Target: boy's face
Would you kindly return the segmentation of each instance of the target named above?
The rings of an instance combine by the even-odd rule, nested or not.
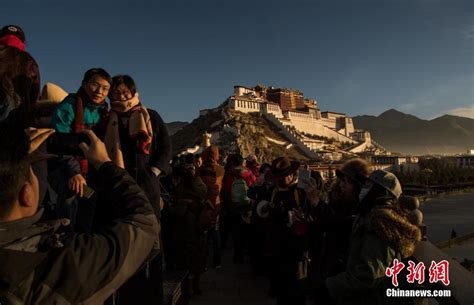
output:
[[[105,99],[107,96],[110,89],[110,85],[108,81],[98,75],[94,75],[87,83],[83,83],[82,87],[83,87],[86,93],[92,102],[96,104],[100,104],[104,103]]]

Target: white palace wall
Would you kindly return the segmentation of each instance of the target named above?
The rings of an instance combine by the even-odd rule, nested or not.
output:
[[[356,143],[355,141],[348,137],[331,129],[324,125],[324,121],[316,118],[309,114],[298,112],[287,111],[284,114],[286,118],[290,119],[293,126],[298,130],[302,132],[314,135],[327,137],[329,138],[333,138],[341,142],[347,142]]]
[[[245,113],[258,112],[262,111],[261,110],[262,103],[256,101],[252,101],[237,99],[230,99],[229,106],[234,109]]]
[[[279,106],[279,105],[265,103],[263,104],[262,105],[262,112],[267,113],[273,114],[275,117],[279,118],[279,119],[284,117],[280,107]]]

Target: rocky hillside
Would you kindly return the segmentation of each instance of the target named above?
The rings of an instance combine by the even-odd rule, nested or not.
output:
[[[173,135],[174,134],[183,127],[187,125],[188,124],[187,122],[175,121],[173,122],[166,123],[166,125],[168,132],[169,135]]]
[[[204,132],[212,133],[212,144],[216,144],[220,147],[221,153],[224,156],[231,152],[241,153],[244,157],[251,153],[255,154],[260,162],[269,162],[279,156],[286,155],[293,159],[303,161],[308,159],[301,151],[290,144],[287,139],[282,136],[275,127],[260,114],[256,113],[246,114],[228,109],[221,106],[202,115],[180,129],[171,137],[174,154],[181,153],[187,149],[201,144]]]
[[[373,116],[358,116],[353,118],[355,127],[370,131],[373,139],[391,151],[410,154],[446,154],[463,153],[470,149],[474,148],[474,120],[467,118],[449,115],[445,115],[431,120],[423,120],[413,116],[392,109],[383,113],[377,117]]]

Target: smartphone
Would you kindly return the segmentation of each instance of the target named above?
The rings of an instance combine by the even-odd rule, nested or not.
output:
[[[53,154],[61,156],[67,155],[70,156],[83,156],[83,151],[79,148],[79,144],[83,142],[90,145],[90,140],[86,134],[60,133],[56,132],[51,135],[47,140],[47,150],[49,154]]]
[[[86,185],[84,185],[83,188],[83,197],[87,199],[90,199],[94,193],[95,192],[94,189]]]
[[[310,178],[311,174],[310,170],[304,169],[300,169],[298,173],[298,179],[297,188],[303,189],[306,185]]]

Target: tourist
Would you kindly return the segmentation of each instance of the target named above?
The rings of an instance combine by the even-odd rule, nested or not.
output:
[[[402,259],[411,256],[415,249],[415,244],[422,238],[419,228],[409,222],[404,213],[398,204],[398,199],[402,192],[401,186],[396,176],[389,172],[381,170],[376,170],[369,176],[369,181],[362,189],[360,193],[360,202],[357,208],[358,217],[353,226],[347,263],[344,271],[325,280],[324,285],[315,295],[321,300],[335,300],[337,304],[398,304],[400,300],[386,298],[386,289],[390,287],[385,275],[386,269],[393,264],[394,259]]]
[[[200,276],[205,271],[207,256],[207,249],[204,232],[200,226],[200,216],[203,209],[207,191],[207,187],[202,181],[200,177],[195,176],[192,170],[184,164],[173,169],[172,179],[174,187],[173,190],[173,196],[170,204],[169,217],[171,240],[171,251],[167,261],[168,268],[175,267],[176,269],[187,270],[190,272],[189,279],[190,283],[189,287],[192,288],[194,294],[201,295],[202,291],[200,287]]]
[[[81,142],[80,146],[91,167],[95,168],[104,191],[104,203],[113,202],[112,218],[102,229],[91,234],[65,234],[64,230],[69,221],[64,219],[48,222],[39,222],[44,210],[38,209],[39,201],[39,185],[30,165],[28,138],[23,131],[16,129],[9,130],[4,128],[0,130],[0,139],[2,143],[0,147],[0,180],[3,187],[0,190],[0,267],[1,280],[0,299],[7,304],[30,304],[31,302],[45,304],[101,304],[136,271],[148,255],[157,237],[157,221],[152,208],[144,193],[126,171],[115,166],[107,155],[105,146],[91,130],[84,131],[90,140],[90,145]]]
[[[169,162],[171,158],[171,147],[166,126],[157,112],[143,106],[140,100],[135,81],[129,75],[118,75],[113,77],[109,95],[111,109],[104,137],[104,141],[111,159],[118,167],[123,168],[136,180],[147,196],[159,221],[161,214],[160,185],[160,175],[167,175],[172,171]],[[142,304],[154,304],[160,301],[162,296],[162,274],[161,245],[157,244],[154,250],[156,257],[148,262],[146,267],[125,284],[121,292],[117,295],[118,303],[126,304],[132,300],[138,301]],[[140,300],[135,294],[137,288],[141,287]],[[125,290],[130,291],[129,295],[125,294]]]
[[[129,75],[118,75],[113,78],[109,96],[111,109],[104,140],[111,158],[116,165],[126,169],[144,190],[148,197],[159,220],[160,214],[160,176],[169,174],[171,170],[170,162],[171,156],[171,146],[166,125],[156,111],[146,107],[141,103],[135,82]]]
[[[270,226],[268,224],[269,219],[266,214],[265,203],[269,201],[274,184],[272,180],[268,179],[268,175],[271,169],[271,165],[268,163],[263,163],[259,169],[259,175],[253,186],[249,188],[248,193],[252,206],[252,215],[250,231],[249,249],[249,253],[251,256],[251,260],[256,271],[265,275],[269,274],[269,266],[267,257],[271,255],[268,251],[265,251],[265,242],[273,233]]]
[[[213,266],[217,268],[221,268],[221,256],[219,228],[219,218],[221,207],[221,201],[220,194],[222,187],[222,182],[224,174],[224,168],[218,164],[219,158],[219,150],[217,146],[211,145],[205,149],[201,155],[203,162],[202,166],[197,170],[197,174],[207,186],[206,203],[206,208],[212,216],[212,224],[207,230],[206,236],[207,236],[208,243],[212,243],[213,254],[212,256]]]
[[[243,166],[244,159],[240,154],[232,153],[226,157],[225,171],[221,193],[221,202],[220,229],[223,248],[226,248],[228,236],[233,232],[232,228],[236,218],[240,219],[239,213],[234,213],[231,210],[232,206],[232,186],[235,179],[240,178],[244,180],[249,188],[254,182],[254,176],[250,170]]]
[[[279,157],[272,162],[269,178],[273,180],[275,184],[269,200],[269,225],[272,229],[271,243],[269,245],[273,252],[273,273],[271,277],[271,288],[276,295],[277,304],[305,304],[305,297],[304,281],[307,276],[308,248],[307,230],[308,226],[308,207],[316,201],[317,192],[314,180],[309,179],[303,189],[297,187],[297,172],[300,165],[297,161],[292,161],[287,157]]]
[[[249,154],[246,159],[245,166],[252,174],[252,181],[248,181],[248,184],[250,188],[255,182],[258,178],[260,174],[259,170],[260,166],[260,165],[257,161],[257,159],[255,155],[253,154]]]
[[[92,68],[85,72],[80,88],[77,93],[69,94],[56,108],[51,119],[52,127],[59,133],[81,134],[85,129],[93,129],[99,138],[103,138],[108,112],[108,107],[106,100],[112,81],[110,76],[103,68]],[[97,182],[93,168],[89,168],[86,159],[76,156],[68,156],[51,164],[49,179],[54,190],[58,193],[57,204],[57,214],[59,218],[65,217],[71,219],[73,228],[79,232],[91,232],[95,215],[95,202],[98,194],[94,193],[84,197],[84,190],[86,185],[93,188]]]
[[[24,31],[18,25],[6,25],[0,31],[0,90],[3,91],[0,95],[0,122],[3,126],[8,125],[14,126],[20,130],[33,127],[38,127],[35,118],[35,106],[39,97],[40,91],[40,74],[38,65],[34,58],[26,51],[25,43],[26,39]],[[47,162],[45,160],[34,163],[33,170],[39,181],[40,187],[40,205],[43,206],[47,196],[48,183],[47,179],[48,171]],[[40,129],[31,132],[48,133],[52,133],[54,130]],[[39,152],[46,153],[46,148],[44,144],[36,150]]]
[[[248,183],[245,179],[246,175],[248,177],[249,170],[243,167],[243,159],[240,155],[236,155],[236,162],[238,165],[230,170],[230,173],[233,177],[230,191],[230,197],[228,203],[228,210],[231,227],[231,233],[233,244],[233,261],[241,264],[244,260],[245,251],[248,250],[250,238],[250,225],[252,210],[250,199],[247,195],[249,187]]]
[[[312,209],[312,216],[315,220],[310,226],[310,235],[311,245],[310,250],[311,258],[314,263],[311,267],[311,272],[310,276],[314,285],[319,285],[323,279],[341,272],[345,269],[350,236],[352,231],[352,226],[356,215],[359,202],[359,194],[366,181],[371,172],[369,164],[363,159],[356,158],[350,160],[343,164],[341,168],[336,171],[337,180],[333,184],[329,192],[329,202],[320,201],[316,207]]]

